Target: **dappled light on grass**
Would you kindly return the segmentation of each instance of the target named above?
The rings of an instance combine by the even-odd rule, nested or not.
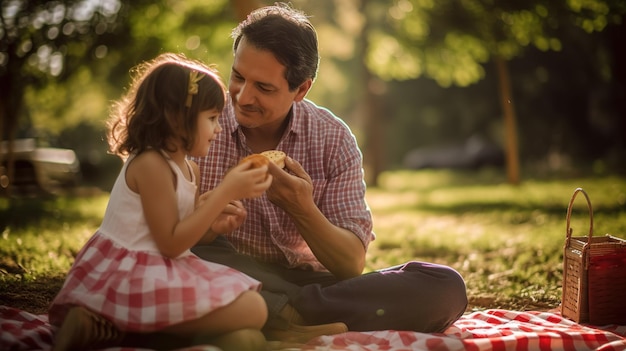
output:
[[[377,238],[369,247],[366,272],[410,261],[419,260],[448,265],[459,271],[465,279],[470,303],[469,309],[498,308],[521,310],[551,309],[559,305],[561,297],[562,269],[562,253],[565,236],[567,205],[575,187],[583,187],[590,195],[594,210],[594,227],[596,235],[607,233],[626,239],[626,179],[613,177],[551,181],[527,181],[516,187],[505,184],[502,177],[492,172],[457,172],[439,171],[390,172],[383,175],[380,187],[367,189],[367,200],[372,210]],[[63,197],[35,200],[20,200],[9,206],[7,199],[0,199],[0,300],[31,311],[42,312],[59,289],[76,253],[99,226],[105,211],[108,194],[87,197]],[[585,235],[590,225],[585,203],[577,203],[571,225],[576,236]]]
[[[558,181],[529,181],[518,186],[513,186],[497,181],[498,177],[492,173],[476,172],[457,172],[439,170],[429,171],[387,173],[382,176],[379,188],[368,189],[367,199],[374,215],[374,229],[377,235],[368,252],[368,271],[382,268],[414,259],[450,265],[462,274],[466,282],[471,308],[547,309],[556,307],[560,303],[562,278],[562,253],[565,236],[565,221],[567,205],[575,188],[581,186],[587,188],[594,203],[594,221],[601,236],[610,229],[613,234],[626,236],[626,208],[621,200],[626,189],[626,180],[618,178],[594,179],[574,179]],[[572,219],[572,226],[585,234],[589,226],[589,218],[581,202],[577,217]]]
[[[76,254],[101,223],[108,198],[108,194],[99,196],[74,198],[70,197],[53,197],[41,199],[12,199],[11,204],[7,198],[0,198],[0,219],[2,217],[0,239],[0,300],[11,305],[39,313],[43,313],[54,296],[60,288],[66,274],[74,260]]]

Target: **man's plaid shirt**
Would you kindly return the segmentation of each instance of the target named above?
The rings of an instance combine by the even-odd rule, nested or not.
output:
[[[363,176],[362,157],[355,138],[346,124],[326,109],[317,106],[308,100],[293,103],[292,114],[289,124],[277,148],[301,164],[312,179],[314,190],[314,200],[320,210],[333,224],[351,231],[362,241],[365,249],[374,238],[371,214],[365,200],[365,184]],[[239,252],[250,255],[263,261],[279,263],[291,268],[295,267],[322,270],[326,270],[314,256],[289,216],[281,209],[273,204],[264,195],[259,198],[242,200],[248,215],[241,227],[226,236]],[[219,121],[223,130],[213,142],[206,157],[192,159],[200,165],[200,194],[213,188],[221,181],[226,171],[238,163],[240,159],[252,153],[246,144],[246,139],[235,118],[232,104],[227,103]]]

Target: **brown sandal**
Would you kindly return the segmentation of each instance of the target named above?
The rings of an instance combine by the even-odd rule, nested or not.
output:
[[[124,333],[118,329],[115,325],[105,318],[88,310],[83,307],[73,307],[68,312],[61,327],[56,333],[53,351],[85,350],[95,348],[101,348],[109,346],[117,346],[123,339]]]

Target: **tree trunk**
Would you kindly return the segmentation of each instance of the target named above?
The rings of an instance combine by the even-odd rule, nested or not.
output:
[[[508,67],[506,61],[501,57],[494,57],[497,71],[499,84],[500,98],[504,120],[505,153],[506,157],[506,171],[508,183],[515,185],[520,184],[520,179],[517,131],[516,117],[514,107],[514,101],[512,97],[510,77]]]
[[[385,128],[382,118],[380,90],[383,82],[378,81],[378,78],[373,75],[367,66],[365,60],[367,55],[369,42],[368,35],[371,20],[367,14],[367,0],[361,0],[360,7],[360,12],[365,14],[365,21],[356,54],[356,57],[360,57],[358,63],[360,66],[361,78],[363,90],[361,91],[364,106],[363,117],[363,123],[365,140],[363,150],[365,174],[365,180],[367,185],[373,187],[378,186],[378,179],[380,174],[384,171],[385,147],[384,136],[385,138]]]
[[[624,44],[623,39],[626,35],[626,15],[621,16],[621,25],[612,27],[611,36],[610,35],[613,50],[612,51],[615,63],[614,68],[614,80],[621,89],[616,92],[617,96],[617,113],[623,117],[617,119],[617,133],[621,134],[621,137],[617,137],[617,145],[613,145],[620,153],[626,151],[626,68],[622,62],[626,62],[626,47]]]
[[[381,108],[381,98],[376,87],[383,83],[377,81],[377,78],[373,76],[366,67],[364,67],[365,91],[365,124],[366,128],[365,133],[367,145],[365,159],[368,165],[366,176],[366,182],[368,186],[377,187],[380,174],[385,170],[384,158],[385,152],[385,124],[382,120],[384,117]]]
[[[11,57],[8,62],[7,73],[0,77],[0,141],[4,141],[6,150],[4,156],[0,156],[0,169],[6,163],[6,168],[0,174],[0,192],[11,199],[15,172],[15,156],[13,151],[14,141],[17,134],[18,124],[18,119],[22,108],[25,85],[21,76],[21,69],[24,65],[24,59],[15,57]],[[12,42],[8,47],[8,52],[13,52],[16,50]]]

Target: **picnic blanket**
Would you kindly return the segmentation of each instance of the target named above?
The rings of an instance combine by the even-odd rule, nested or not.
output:
[[[600,327],[578,324],[562,317],[559,313],[532,311],[513,311],[497,309],[489,309],[465,314],[443,333],[422,333],[390,330],[367,332],[349,332],[337,335],[317,337],[299,349],[305,351],[336,351],[340,350],[363,351],[402,351],[425,350],[447,351],[466,350],[486,351],[491,350],[567,350],[626,351],[626,326],[610,325]],[[0,306],[0,351],[43,350],[51,350],[52,330],[46,315],[35,315],[12,307]],[[210,346],[198,346],[184,350],[219,350]],[[139,349],[115,348],[106,350],[140,351]]]

